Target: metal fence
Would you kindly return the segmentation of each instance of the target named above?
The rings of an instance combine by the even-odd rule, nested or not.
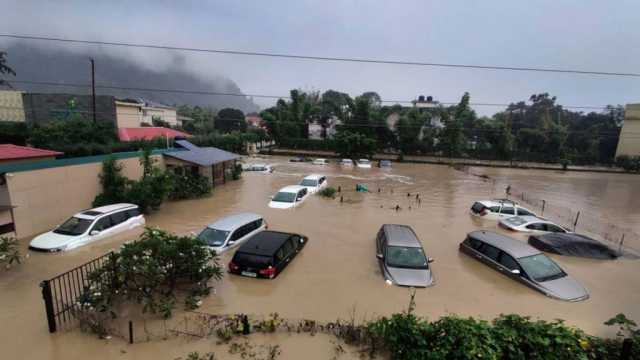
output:
[[[41,282],[42,294],[45,306],[47,320],[50,334],[56,332],[57,330],[74,323],[76,306],[82,299],[86,295],[87,291],[92,285],[88,275],[92,272],[101,269],[111,258],[113,252],[109,252],[84,264],[52,278]]]

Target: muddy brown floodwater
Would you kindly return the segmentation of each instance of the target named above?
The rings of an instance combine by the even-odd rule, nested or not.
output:
[[[216,188],[212,196],[204,199],[168,203],[159,211],[147,217],[148,224],[179,233],[196,231],[219,217],[242,211],[252,211],[264,215],[271,229],[303,233],[311,239],[304,250],[277,279],[269,281],[227,275],[215,284],[216,294],[206,298],[201,308],[204,312],[266,314],[277,312],[287,318],[306,318],[328,321],[347,317],[354,308],[358,319],[367,319],[403,310],[409,301],[408,289],[384,284],[374,253],[374,236],[383,223],[409,224],[417,233],[428,255],[436,260],[432,267],[436,282],[434,287],[416,290],[416,312],[433,320],[448,313],[490,319],[502,313],[516,313],[549,320],[560,318],[594,335],[613,335],[602,323],[619,312],[640,321],[640,261],[628,259],[601,261],[551,255],[566,271],[585,285],[592,296],[587,301],[572,303],[550,299],[459,253],[458,246],[468,232],[482,228],[501,232],[496,223],[472,218],[467,212],[474,200],[503,196],[505,183],[525,189],[546,199],[581,208],[606,220],[640,233],[640,204],[640,177],[620,174],[568,173],[534,170],[472,168],[472,173],[490,175],[494,182],[442,165],[394,164],[393,169],[342,169],[335,165],[323,167],[287,162],[283,157],[256,161],[273,163],[276,169],[273,174],[245,173],[241,180]],[[48,335],[38,282],[120,246],[122,242],[135,238],[135,233],[63,254],[32,254],[26,262],[0,274],[0,346],[6,358],[45,359],[130,359],[173,358],[197,349],[229,355],[215,346],[213,341],[195,341],[181,338],[130,345],[118,339],[100,340],[75,330]],[[330,185],[342,188],[343,202],[312,196],[299,208],[292,210],[275,210],[267,207],[269,196],[282,186],[296,183],[308,173],[327,173]],[[331,357],[332,340],[325,336],[314,337],[277,335],[256,337],[258,342],[282,344],[282,359]],[[372,193],[355,193],[356,183],[366,183]],[[226,265],[231,255],[225,253],[220,262]],[[25,253],[29,239],[22,239],[21,244]],[[358,357],[351,353],[340,358]],[[414,200],[418,192],[421,204]],[[392,210],[398,204],[403,210]]]

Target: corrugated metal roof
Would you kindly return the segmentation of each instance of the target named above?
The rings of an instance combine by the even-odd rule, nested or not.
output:
[[[118,128],[118,136],[121,141],[146,140],[151,140],[155,138],[162,137],[171,138],[192,136],[180,131],[168,128],[160,127],[141,127],[139,128]]]
[[[48,150],[30,147],[14,145],[12,144],[0,144],[0,160],[15,160],[31,158],[49,157],[53,157],[64,154],[61,152]]]
[[[195,147],[186,151],[182,151],[169,153],[165,153],[166,156],[202,166],[210,166],[215,164],[240,158],[240,155],[236,154],[212,147],[201,148]]]
[[[177,140],[176,139],[175,144],[185,149],[191,150],[194,149],[199,149],[199,147],[193,144],[186,140]]]

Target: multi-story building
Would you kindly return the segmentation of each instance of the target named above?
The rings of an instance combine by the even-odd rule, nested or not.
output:
[[[153,125],[153,120],[159,120],[173,126],[179,125],[176,108],[153,102],[140,99],[124,99],[115,101],[116,113],[116,122],[118,128],[131,128],[140,127],[146,125]]]

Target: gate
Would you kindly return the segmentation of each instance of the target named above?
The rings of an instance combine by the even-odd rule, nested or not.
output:
[[[47,320],[50,333],[54,333],[65,324],[70,322],[75,319],[74,309],[89,287],[92,285],[88,277],[90,273],[103,267],[109,261],[113,251],[105,254],[73,269],[49,279],[41,282],[42,294],[45,306]]]

